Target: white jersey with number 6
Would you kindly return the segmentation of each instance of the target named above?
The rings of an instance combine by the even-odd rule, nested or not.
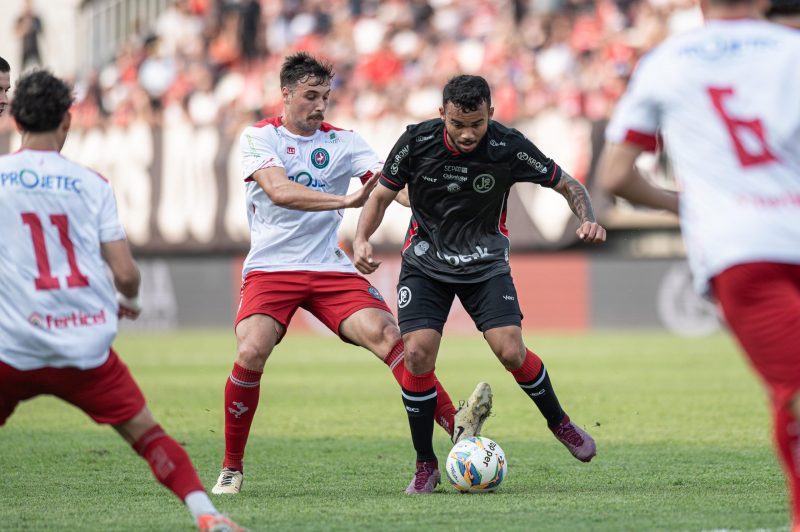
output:
[[[63,157],[55,151],[24,150],[0,158],[0,226],[3,232],[0,244],[0,361],[22,370],[50,367],[72,367],[87,369],[99,366],[106,360],[110,346],[117,332],[117,305],[114,290],[101,255],[100,243],[124,239],[125,234],[118,218],[113,192],[109,183],[97,174]]]
[[[680,218],[690,263],[699,292],[707,292],[709,278],[736,264],[761,261],[800,263],[800,32],[758,20],[713,20],[700,29],[668,40],[641,60],[607,130],[607,139],[613,143],[631,142],[653,150],[658,132],[662,135],[680,185]]]

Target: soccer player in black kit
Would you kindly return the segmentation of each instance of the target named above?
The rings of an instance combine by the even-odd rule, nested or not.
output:
[[[522,317],[509,265],[509,239],[505,225],[507,200],[511,186],[517,182],[533,182],[561,193],[581,223],[577,233],[583,242],[604,243],[607,232],[595,220],[587,190],[519,132],[493,121],[489,84],[480,76],[461,75],[450,80],[444,88],[440,118],[408,126],[388,157],[378,186],[362,210],[354,242],[354,264],[364,275],[375,271],[380,263],[373,260],[369,238],[379,226],[386,209],[398,192],[408,185],[412,216],[402,254],[402,266],[398,287],[398,316],[406,350],[406,372],[402,387],[402,397],[409,419],[413,444],[417,454],[416,475],[406,490],[406,494],[431,493],[441,479],[432,439],[436,396],[433,372],[444,324],[455,295],[459,298],[497,357],[541,412],[554,436],[578,459],[588,463],[596,454],[595,441],[569,418],[560,405],[541,359],[524,345],[521,330]]]

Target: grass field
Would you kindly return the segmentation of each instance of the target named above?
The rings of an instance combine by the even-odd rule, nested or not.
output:
[[[469,394],[479,379],[493,384],[495,409],[482,432],[500,443],[508,455],[509,475],[497,494],[462,495],[443,485],[430,497],[407,497],[402,494],[413,472],[414,457],[398,389],[387,368],[365,352],[332,339],[288,337],[274,353],[262,384],[262,398],[248,445],[244,489],[239,496],[215,499],[219,508],[253,530],[721,530],[787,530],[788,521],[783,480],[770,443],[770,426],[763,392],[730,339],[723,335],[688,340],[663,334],[619,332],[580,336],[528,335],[525,341],[544,358],[565,409],[598,440],[598,456],[590,465],[577,462],[547,431],[537,410],[489,352],[479,337],[446,339],[436,370],[455,401]],[[192,530],[189,514],[166,490],[152,480],[149,469],[110,428],[97,426],[74,408],[48,397],[23,403],[0,433],[0,467],[3,489],[0,499],[0,530]],[[205,484],[210,487],[218,475],[223,445],[222,392],[234,355],[232,333],[206,331],[165,335],[124,335],[115,344],[141,385],[157,418],[189,451]],[[435,445],[441,461],[451,446],[443,431],[436,429]]]

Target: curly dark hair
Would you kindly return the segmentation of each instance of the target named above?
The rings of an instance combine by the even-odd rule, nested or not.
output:
[[[4,58],[0,57],[0,73],[6,73],[10,72],[10,65]]]
[[[334,76],[332,64],[324,63],[309,54],[305,52],[299,52],[286,57],[282,65],[280,73],[280,81],[281,87],[286,87],[293,90],[297,84],[305,82],[312,77],[316,78],[316,86],[330,82]]]
[[[487,102],[487,107],[491,107],[491,92],[487,81],[482,76],[466,75],[460,75],[450,79],[443,89],[443,106],[450,102],[464,112],[472,112],[477,110],[483,102]]]
[[[14,97],[11,103],[11,113],[17,123],[22,130],[34,133],[51,131],[57,128],[72,105],[73,99],[70,87],[62,80],[45,70],[36,70],[21,77],[16,83]]]

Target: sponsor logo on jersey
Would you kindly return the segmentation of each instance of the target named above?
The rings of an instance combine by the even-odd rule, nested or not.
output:
[[[20,188],[28,190],[46,190],[72,192],[77,194],[81,194],[81,180],[74,177],[58,175],[40,175],[32,169],[23,169],[18,172],[6,172],[0,173],[0,186]]]
[[[432,178],[426,175],[423,175],[422,178],[424,180],[432,183],[436,183],[438,179],[436,178]]]
[[[395,176],[399,170],[399,163],[409,154],[410,150],[409,145],[405,145],[394,157],[394,161],[390,168],[390,173]]]
[[[476,192],[481,193],[485,193],[490,191],[494,187],[495,183],[494,177],[489,174],[481,174],[476,177],[473,182],[473,187]]]
[[[404,308],[411,302],[412,298],[412,294],[411,289],[405,286],[401,286],[398,290],[397,303],[399,308]]]
[[[515,299],[515,297],[514,296],[508,295],[507,294],[502,296],[503,299],[509,301],[514,301]]]
[[[301,172],[295,176],[293,175],[287,176],[289,180],[297,183],[309,188],[316,190],[321,191],[325,190],[326,186],[324,182],[319,179],[312,176],[307,172]]]
[[[319,169],[325,168],[329,164],[330,160],[330,156],[328,152],[323,148],[317,148],[311,152],[311,161],[314,166]]]
[[[292,146],[290,146],[286,148],[286,153],[292,155],[296,153],[296,148]]]
[[[492,254],[488,252],[487,248],[482,248],[479,246],[475,246],[476,252],[469,254],[449,255],[437,251],[436,255],[440,259],[455,267],[469,262],[491,256]]]
[[[447,191],[451,193],[455,193],[461,191],[461,186],[457,183],[449,183],[447,187]]]
[[[434,136],[432,133],[431,135],[425,136],[419,136],[415,138],[416,142],[422,142],[430,140],[434,138]]]
[[[377,300],[380,301],[384,301],[383,297],[378,290],[374,287],[370,286],[368,289],[368,293]]]
[[[69,314],[58,316],[48,314],[42,315],[36,312],[32,313],[28,318],[29,323],[38,328],[51,330],[54,329],[64,329],[82,327],[90,327],[107,323],[105,309],[101,309],[97,314],[88,314],[81,311],[74,311]]]
[[[425,255],[430,247],[429,243],[425,241],[421,241],[415,245],[414,250],[415,255],[420,256]]]
[[[492,138],[489,142],[490,146],[495,147],[507,146],[506,145],[506,143],[502,141],[497,141],[493,139]]]
[[[517,158],[526,163],[540,173],[543,174],[547,172],[547,168],[540,162],[533,157],[528,154],[524,152],[517,152]]]

